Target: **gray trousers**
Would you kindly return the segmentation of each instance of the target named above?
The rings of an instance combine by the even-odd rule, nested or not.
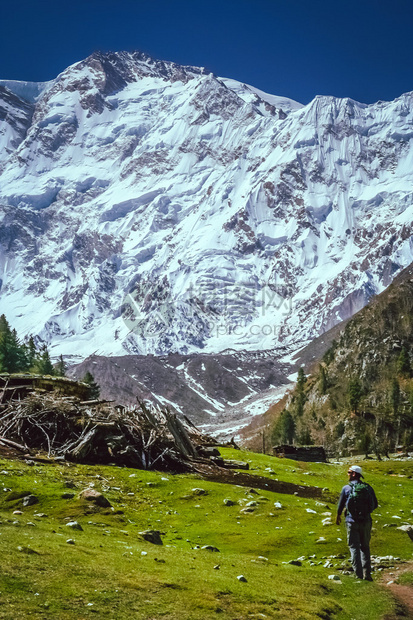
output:
[[[372,522],[370,516],[367,521],[360,523],[346,523],[347,531],[347,543],[350,550],[352,566],[355,573],[358,578],[363,579],[363,569],[365,575],[371,575],[371,562],[369,545],[371,536]]]

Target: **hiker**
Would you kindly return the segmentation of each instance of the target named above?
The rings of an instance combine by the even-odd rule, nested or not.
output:
[[[353,569],[357,578],[372,581],[371,568],[370,550],[369,546],[371,534],[372,524],[371,512],[377,508],[378,504],[376,496],[371,486],[361,480],[363,477],[361,467],[354,465],[348,469],[349,484],[345,485],[342,489],[337,508],[336,524],[340,526],[341,520],[341,513],[345,510],[345,519],[347,531],[347,541],[350,551]]]

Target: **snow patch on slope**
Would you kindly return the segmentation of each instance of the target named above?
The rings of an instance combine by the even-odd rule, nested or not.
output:
[[[243,99],[246,101],[255,101],[254,94],[262,100],[277,108],[290,112],[301,109],[304,105],[294,100],[289,98],[272,95],[250,85],[236,81],[236,80],[221,77],[220,80],[229,88],[238,94]]]

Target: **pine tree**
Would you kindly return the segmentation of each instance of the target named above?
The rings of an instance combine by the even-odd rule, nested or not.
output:
[[[397,365],[398,373],[404,376],[411,377],[411,366],[409,356],[407,349],[403,346],[397,361]]]
[[[24,351],[19,342],[16,330],[11,328],[4,314],[0,318],[0,370],[4,372],[13,373],[18,372],[24,368]]]
[[[33,369],[37,374],[48,375],[55,375],[54,368],[50,359],[50,356],[46,345],[43,345],[40,352],[36,357]]]
[[[348,390],[348,395],[350,407],[354,412],[357,415],[357,409],[361,399],[362,395],[362,388],[359,378],[354,379],[350,380]]]
[[[359,439],[358,446],[358,447],[364,452],[366,460],[368,458],[372,442],[371,436],[368,430],[366,429]]]
[[[12,328],[9,340],[8,362],[9,368],[9,372],[14,373],[19,372],[24,369],[25,361],[24,355],[24,351],[19,341],[16,330]]]
[[[83,382],[88,384],[89,386],[89,398],[92,400],[99,399],[100,395],[100,389],[99,385],[95,382],[93,375],[88,371],[87,371],[82,380]]]
[[[10,327],[8,322],[4,314],[3,313],[0,317],[0,335],[10,330]]]
[[[0,315],[0,371],[5,372],[9,372],[8,367],[8,339],[10,338],[11,332],[9,324],[4,314]]]
[[[391,402],[394,416],[398,417],[397,416],[399,412],[400,402],[400,386],[398,380],[395,378],[392,383],[391,394]]]
[[[290,412],[286,410],[283,410],[273,429],[272,436],[272,441],[275,443],[290,444],[293,442],[295,434],[295,423],[293,418]]]
[[[399,442],[400,438],[401,426],[400,405],[401,397],[400,386],[398,380],[394,377],[392,384],[390,396],[393,412],[396,422],[396,430],[395,445],[397,449]]]
[[[58,376],[64,377],[66,373],[67,366],[65,362],[64,361],[62,354],[61,354],[57,363],[55,367],[55,374]]]
[[[29,370],[32,369],[35,363],[37,355],[37,351],[33,336],[30,336],[25,346],[26,353],[27,367]]]
[[[300,367],[298,372],[297,381],[297,388],[302,390],[304,389],[304,385],[307,380],[304,371],[302,367]]]
[[[299,444],[307,446],[312,445],[314,443],[311,436],[311,432],[308,426],[307,425],[303,425],[300,429],[300,430],[297,434],[297,440]]]

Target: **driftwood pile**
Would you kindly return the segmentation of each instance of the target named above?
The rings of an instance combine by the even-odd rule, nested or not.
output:
[[[188,420],[183,422],[166,408],[155,407],[141,402],[137,408],[130,410],[102,401],[81,401],[75,397],[59,397],[54,394],[39,394],[34,392],[19,400],[10,400],[0,406],[0,443],[19,449],[25,452],[44,451],[51,457],[79,462],[100,463],[111,463],[146,469],[185,471],[192,469],[192,464],[199,460],[203,445],[211,439],[203,437]]]

